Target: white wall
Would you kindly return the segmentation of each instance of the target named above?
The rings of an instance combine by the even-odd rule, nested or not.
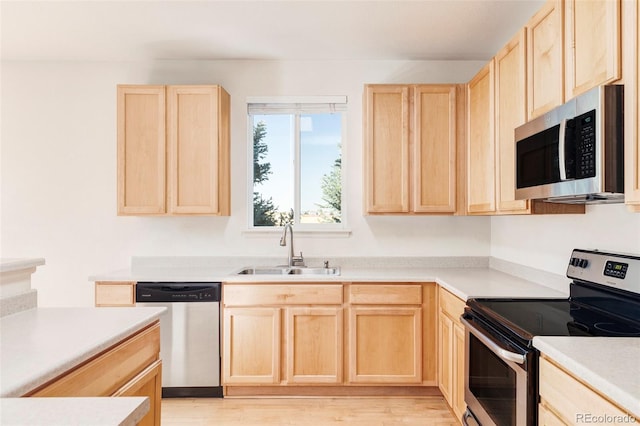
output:
[[[595,249],[640,254],[640,214],[629,212],[623,204],[586,206],[586,215],[515,216],[491,217],[491,256],[500,258],[562,275],[566,273],[567,263],[573,248]]]
[[[364,83],[424,83],[465,82],[482,66],[482,62],[368,61],[311,61],[297,62],[231,61],[221,62],[201,61],[179,62],[166,61],[153,63],[77,63],[3,62],[1,73],[1,257],[45,257],[47,263],[33,275],[34,286],[38,289],[40,306],[80,306],[93,304],[93,286],[86,280],[89,275],[127,267],[132,256],[175,255],[286,255],[286,248],[278,247],[278,237],[252,237],[245,235],[247,211],[247,185],[246,96],[348,95],[349,107],[344,159],[347,170],[347,213],[352,235],[347,238],[296,238],[296,249],[304,251],[305,256],[366,256],[489,256],[491,218],[475,217],[365,217],[362,213],[362,91]],[[232,216],[227,218],[205,217],[116,217],[116,87],[118,83],[139,84],[183,84],[216,83],[225,86],[232,98]]]

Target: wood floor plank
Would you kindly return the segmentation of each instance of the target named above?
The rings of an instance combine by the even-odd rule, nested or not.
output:
[[[162,399],[162,426],[224,425],[229,426],[248,426],[252,425],[269,426],[333,426],[337,425],[362,426],[423,426],[427,425],[444,426],[458,426],[459,422],[454,418],[442,397],[431,397],[409,398],[400,397],[384,398],[274,398],[174,399]]]

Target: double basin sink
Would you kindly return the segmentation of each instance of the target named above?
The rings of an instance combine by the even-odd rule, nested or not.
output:
[[[340,267],[325,267],[319,268],[299,267],[279,266],[277,267],[254,267],[244,268],[236,273],[239,275],[340,275]]]

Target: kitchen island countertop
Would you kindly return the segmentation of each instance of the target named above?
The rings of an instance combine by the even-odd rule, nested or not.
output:
[[[18,397],[22,396],[98,354],[157,320],[165,308],[34,308],[0,318],[0,377],[0,397]]]

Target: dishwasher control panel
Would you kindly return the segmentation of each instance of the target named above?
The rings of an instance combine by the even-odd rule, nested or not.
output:
[[[183,302],[187,303],[196,302],[219,302],[221,299],[221,283],[189,282],[138,282],[136,286],[136,303],[153,302],[169,302],[178,303]]]

